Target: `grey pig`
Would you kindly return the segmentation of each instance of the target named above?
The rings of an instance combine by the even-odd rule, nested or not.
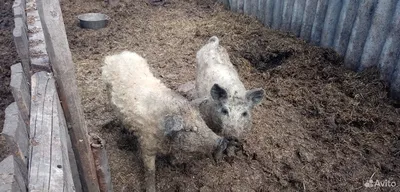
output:
[[[155,158],[157,154],[177,154],[208,153],[221,154],[227,147],[228,141],[222,137],[218,136],[207,127],[200,114],[187,100],[167,87],[158,79],[154,77],[150,70],[146,60],[134,52],[124,51],[122,53],[106,57],[102,69],[102,77],[106,84],[111,104],[125,127],[136,135],[140,144],[141,156],[144,164],[145,172],[145,188],[147,192],[155,192]]]
[[[219,40],[216,36],[212,36],[208,41],[196,54],[197,70],[197,74],[195,84],[197,98],[193,102],[199,106],[200,112],[207,125],[215,132],[222,136],[229,138],[240,138],[243,132],[250,128],[252,119],[251,114],[252,109],[261,102],[264,96],[264,89],[258,88],[247,90],[239,78],[238,74],[230,60],[228,53],[225,48],[219,45]]]

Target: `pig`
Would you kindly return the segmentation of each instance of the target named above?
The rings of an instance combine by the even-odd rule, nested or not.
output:
[[[196,98],[193,102],[198,106],[203,119],[206,121],[207,126],[220,135],[229,138],[239,139],[245,131],[250,129],[252,122],[252,109],[259,104],[260,104],[265,94],[263,88],[258,88],[247,90],[241,81],[237,72],[230,60],[227,50],[219,44],[219,40],[216,36],[212,36],[208,41],[196,54],[197,70],[195,85]]]
[[[228,140],[216,134],[208,128],[205,122],[203,121],[199,112],[191,103],[181,96],[165,86],[160,80],[154,77],[150,70],[146,60],[136,53],[127,51],[123,52],[115,55],[105,57],[102,69],[102,78],[105,83],[111,106],[116,112],[124,127],[137,136],[140,147],[142,161],[144,165],[145,179],[145,190],[151,192],[155,191],[155,159],[156,155],[184,154],[189,156],[192,154],[214,154],[215,158],[227,148]]]

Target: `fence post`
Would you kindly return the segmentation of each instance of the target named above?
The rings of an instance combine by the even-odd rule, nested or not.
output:
[[[81,102],[76,83],[76,77],[74,71],[74,66],[68,43],[59,0],[38,0],[37,5],[42,25],[45,38],[48,55],[55,77],[58,86],[58,90],[68,127],[70,131],[72,145],[77,159],[77,163],[83,188],[84,191],[97,192],[99,191],[99,185],[92,153],[89,141],[89,138],[82,108]]]

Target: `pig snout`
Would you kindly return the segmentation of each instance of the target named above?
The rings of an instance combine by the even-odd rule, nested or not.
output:
[[[221,136],[223,136],[227,138],[229,140],[234,140],[232,139],[238,140],[242,134],[243,130],[242,131],[239,127],[233,126],[223,126],[222,130],[221,131]]]
[[[229,137],[229,139],[228,137],[229,143],[226,150],[226,153],[228,157],[232,157],[235,156],[236,152],[242,150],[243,150],[243,146],[242,141],[235,137]]]

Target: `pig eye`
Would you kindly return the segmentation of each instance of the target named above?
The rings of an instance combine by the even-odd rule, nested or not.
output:
[[[223,115],[228,115],[228,110],[224,108],[221,110],[221,113],[225,114]]]
[[[243,112],[242,115],[244,117],[248,116],[248,113],[247,112]]]

